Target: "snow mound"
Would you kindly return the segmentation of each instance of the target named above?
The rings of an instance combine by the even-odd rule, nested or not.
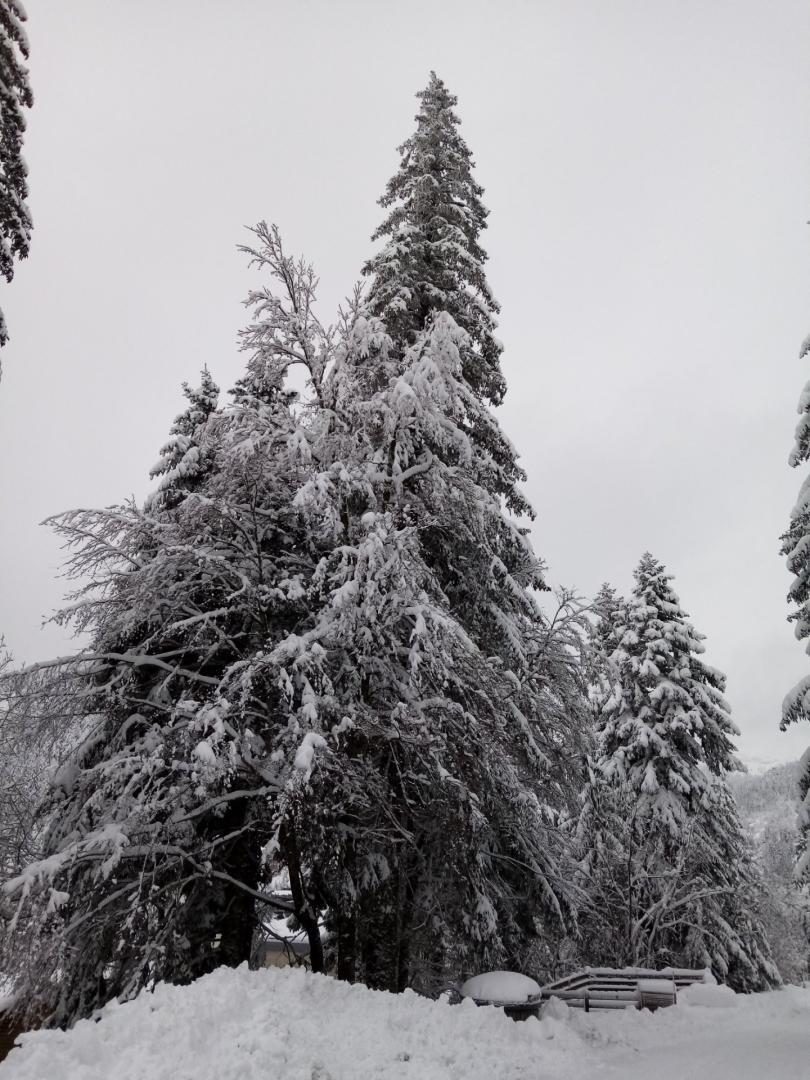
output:
[[[737,996],[733,990],[727,986],[721,985],[709,985],[696,983],[680,991],[678,995],[679,1004],[717,1008],[733,1008],[737,1006]]]
[[[111,1003],[102,1010],[98,1021],[82,1020],[69,1032],[47,1030],[28,1034],[0,1067],[0,1080],[154,1080],[394,1080],[548,1080],[581,1076],[584,1064],[593,1065],[591,1051],[570,1027],[531,1019],[517,1024],[495,1008],[477,1008],[469,999],[456,1006],[423,998],[410,991],[396,996],[295,969],[248,970],[245,966],[235,969],[221,968],[184,988],[163,984],[127,1003]]]
[[[540,994],[541,988],[537,982],[529,977],[518,973],[507,971],[493,971],[470,978],[460,987],[460,992],[463,997],[502,1003],[522,1003]]]
[[[571,1012],[570,1008],[564,1000],[553,995],[543,1006],[542,1013],[542,1020],[551,1019],[559,1021],[566,1021],[570,1019]]]

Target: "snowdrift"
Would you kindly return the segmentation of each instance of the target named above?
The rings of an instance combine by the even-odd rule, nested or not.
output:
[[[29,1033],[0,1067],[0,1080],[196,1080],[438,1080],[550,1080],[566,1074],[567,1061],[581,1044],[578,1036],[559,1021],[515,1023],[493,1008],[478,1008],[470,1001],[457,1006],[433,1002],[410,992],[400,995],[373,991],[295,969],[241,969],[222,968],[184,988],[164,984],[126,1004],[112,1003],[102,1010],[99,1021],[81,1020],[70,1032],[48,1031]]]
[[[711,1075],[716,1080],[772,1077],[806,1080],[810,990],[790,990],[740,997],[721,987],[701,987],[684,993],[682,1004],[654,1013],[630,1011],[586,1015],[556,999],[544,1007],[543,1019],[515,1023],[493,1007],[478,1008],[469,1000],[457,1006],[427,1000],[409,992],[393,995],[343,983],[298,969],[219,969],[185,988],[162,985],[126,1004],[111,1003],[93,1020],[80,1021],[70,1032],[48,1031],[29,1033],[0,1067],[0,1080],[298,1080],[572,1080],[595,1074],[614,1080],[654,1076],[659,1080],[684,1080]]]

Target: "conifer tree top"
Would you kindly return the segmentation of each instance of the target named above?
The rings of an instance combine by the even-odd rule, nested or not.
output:
[[[601,619],[613,620],[621,608],[624,601],[617,593],[616,589],[606,581],[601,586],[594,598],[592,606],[593,612]]]
[[[381,251],[366,264],[364,272],[372,277],[368,300],[372,312],[383,319],[394,340],[407,347],[424,327],[432,311],[439,309],[449,312],[470,337],[471,347],[464,358],[465,377],[478,396],[495,404],[501,402],[506,387],[498,364],[502,347],[494,335],[498,307],[482,269],[487,257],[479,242],[488,214],[481,200],[483,189],[472,176],[473,157],[459,130],[459,119],[454,110],[457,100],[433,71],[427,87],[417,95],[420,105],[414,133],[399,147],[400,167],[388,183],[380,202],[389,212],[371,239],[387,241]]]
[[[176,417],[171,427],[169,439],[161,448],[159,461],[150,469],[150,477],[162,477],[157,489],[145,500],[145,508],[152,511],[170,507],[179,500],[181,489],[194,481],[201,474],[202,464],[197,434],[218,405],[219,389],[205,366],[201,373],[199,386],[194,388],[185,382],[181,385],[183,393],[189,404],[187,408]]]
[[[650,553],[645,553],[636,569],[633,594],[615,630],[617,645],[611,657],[619,675],[616,695],[605,708],[601,764],[606,774],[622,776],[638,794],[644,817],[656,817],[671,834],[683,825],[685,813],[694,809],[708,791],[708,772],[716,774],[739,768],[731,738],[738,733],[730,717],[730,709],[723,696],[726,681],[722,673],[702,662],[704,636],[695,630],[671,585],[672,577]]]
[[[598,643],[598,648],[607,658],[615,646],[615,634],[616,628],[622,621],[622,612],[626,602],[609,583],[605,582],[601,586],[592,603],[592,611],[596,619],[593,631],[594,638]]]

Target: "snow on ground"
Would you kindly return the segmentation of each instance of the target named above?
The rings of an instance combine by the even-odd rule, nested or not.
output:
[[[577,1027],[588,1044],[606,1065],[601,1080],[794,1080],[806,1080],[810,1075],[810,990],[796,987],[755,995],[736,995],[730,1008],[727,987],[697,986],[679,994],[679,1005],[652,1013],[632,1010],[590,1015]]]
[[[794,989],[730,1000],[727,993],[703,995],[703,1003],[689,1004],[689,994],[676,1006],[653,1014],[631,1010],[585,1014],[553,1001],[542,1021],[512,1022],[497,1009],[432,1002],[411,993],[395,996],[292,969],[267,969],[251,972],[244,968],[219,970],[187,987],[161,986],[129,1003],[107,1005],[98,1021],[81,1021],[69,1032],[49,1031],[28,1034],[0,1067],[0,1080],[260,1080],[545,1080],[581,1080],[583,1075],[598,1075],[601,1080],[705,1080],[805,1080],[810,1073],[810,990]]]

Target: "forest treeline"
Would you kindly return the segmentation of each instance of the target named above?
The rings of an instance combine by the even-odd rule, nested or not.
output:
[[[438,994],[450,979],[498,967],[551,977],[580,964],[708,967],[737,990],[761,990],[807,974],[806,895],[754,849],[727,780],[740,767],[723,675],[705,662],[703,636],[690,624],[665,567],[649,552],[641,557],[627,598],[606,585],[591,603],[548,591],[543,561],[533,549],[522,467],[494,412],[506,391],[482,238],[488,214],[449,89],[434,73],[420,95],[416,124],[380,202],[384,212],[361,283],[330,323],[317,315],[315,269],[287,252],[277,227],[260,222],[243,252],[257,275],[241,340],[245,371],[224,397],[204,368],[153,467],[154,491],[144,502],[63,513],[50,522],[67,546],[75,589],[58,620],[81,635],[78,653],[2,674],[3,803],[0,812],[0,971],[14,983],[18,1008],[62,1025],[161,980],[179,982],[250,959],[271,918],[284,914],[308,936],[312,968],[377,988]],[[290,884],[283,897],[269,886],[279,874]]]

